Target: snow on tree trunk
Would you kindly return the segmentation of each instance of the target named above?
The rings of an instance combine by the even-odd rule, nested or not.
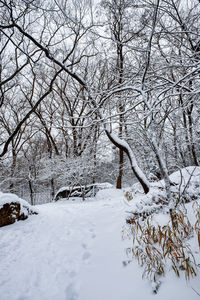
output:
[[[146,195],[149,191],[149,186],[150,186],[149,182],[144,174],[138,165],[134,154],[127,142],[119,138],[108,130],[107,126],[105,124],[105,131],[108,137],[113,144],[120,149],[122,149],[127,155],[131,164],[131,167],[134,174],[142,186],[144,190],[144,191]]]

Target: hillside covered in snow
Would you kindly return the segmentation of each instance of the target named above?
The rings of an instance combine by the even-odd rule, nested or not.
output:
[[[180,270],[179,278],[171,266],[170,261],[166,259],[165,274],[157,279],[158,286],[145,275],[143,279],[145,265],[138,264],[137,260],[132,251],[134,247],[131,227],[134,224],[127,224],[126,220],[136,210],[140,209],[144,211],[145,207],[150,207],[156,205],[150,202],[150,197],[155,200],[155,193],[159,198],[160,188],[162,182],[152,183],[152,188],[150,194],[146,196],[139,196],[139,190],[132,191],[133,199],[127,201],[126,191],[122,191],[111,188],[99,191],[96,197],[83,201],[79,198],[68,200],[64,199],[56,202],[37,206],[38,215],[31,215],[27,220],[17,222],[11,225],[0,228],[0,299],[19,300],[52,300],[56,299],[63,300],[120,300],[124,299],[130,300],[134,298],[171,300],[180,299],[199,299],[199,283],[200,277],[199,272],[200,255],[197,236],[194,230],[186,242],[195,258],[197,274],[187,280],[185,270]],[[170,177],[176,183],[181,191],[187,185],[191,192],[191,186],[196,185],[200,179],[198,169],[192,170],[193,174],[188,175],[191,169],[182,171],[182,180],[177,172]],[[170,223],[169,207],[165,205],[164,209],[156,210],[151,216],[154,225],[165,226]],[[200,204],[200,200],[197,196],[195,200],[184,204],[184,213],[189,220],[192,227],[196,221],[196,215]],[[144,229],[147,220],[140,216],[139,220]],[[185,185],[180,188],[180,183]]]

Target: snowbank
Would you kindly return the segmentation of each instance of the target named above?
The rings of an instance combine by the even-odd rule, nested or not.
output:
[[[186,184],[190,181],[191,182],[196,182],[200,183],[200,167],[194,166],[191,166],[184,168],[171,174],[170,177],[171,181],[177,184],[185,185]]]
[[[164,180],[161,180],[157,182],[152,182],[150,186],[150,190],[148,194],[144,195],[142,189],[138,183],[134,185],[131,189],[128,189],[128,192],[132,194],[132,201],[129,201],[129,205],[131,208],[131,213],[138,217],[148,215],[166,208],[168,209],[167,205],[169,204],[167,200]],[[195,200],[200,199],[200,167],[193,166],[189,166],[173,173],[169,176],[171,181],[173,185],[171,187],[172,194],[174,201],[173,205],[180,199],[186,203]]]
[[[103,200],[107,199],[108,200],[112,200],[114,198],[121,197],[122,200],[124,197],[123,191],[121,189],[117,189],[112,187],[113,188],[109,187],[111,188],[106,188],[98,191],[96,195],[96,200],[100,201]]]

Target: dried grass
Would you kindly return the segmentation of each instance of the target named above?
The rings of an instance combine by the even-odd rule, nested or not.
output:
[[[197,235],[198,243],[200,250],[200,206],[196,202],[195,206],[196,216],[196,221],[193,227],[185,214],[181,209],[176,209],[170,210],[170,220],[166,226],[155,225],[155,223],[152,216],[147,217],[146,220],[136,219],[133,220],[129,227],[129,238],[133,238],[133,247],[127,249],[127,253],[129,257],[131,256],[137,259],[138,263],[143,269],[143,277],[148,278],[150,281],[155,283],[154,293],[156,293],[160,285],[159,277],[163,276],[170,267],[179,278],[181,272],[184,272],[186,281],[192,277],[197,275],[197,269],[198,267],[196,263],[195,258],[191,250],[188,242],[191,237]]]

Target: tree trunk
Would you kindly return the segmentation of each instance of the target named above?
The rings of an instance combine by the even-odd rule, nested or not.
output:
[[[149,189],[150,185],[149,182],[146,177],[142,171],[139,167],[136,160],[133,152],[128,144],[124,141],[118,138],[118,137],[111,133],[109,131],[106,127],[105,130],[106,134],[111,142],[118,148],[122,150],[126,153],[129,159],[131,166],[133,172],[136,177],[142,186],[145,193],[146,195],[149,191]]]
[[[116,187],[117,189],[121,189],[122,187],[122,183],[123,171],[124,157],[124,153],[123,149],[120,148],[119,151],[119,173],[118,175]],[[119,132],[119,136],[120,140],[122,138],[123,128],[122,121],[123,123],[123,118],[121,114],[120,115],[120,123]]]
[[[29,185],[30,195],[31,205],[34,205],[34,195],[33,191],[32,182],[30,178],[29,179],[28,181]]]
[[[199,165],[195,149],[194,141],[193,136],[193,125],[192,116],[193,104],[191,104],[190,110],[188,107],[187,111],[188,119],[189,126],[190,140],[190,144],[191,152],[193,159],[194,164],[195,166],[199,166]]]

